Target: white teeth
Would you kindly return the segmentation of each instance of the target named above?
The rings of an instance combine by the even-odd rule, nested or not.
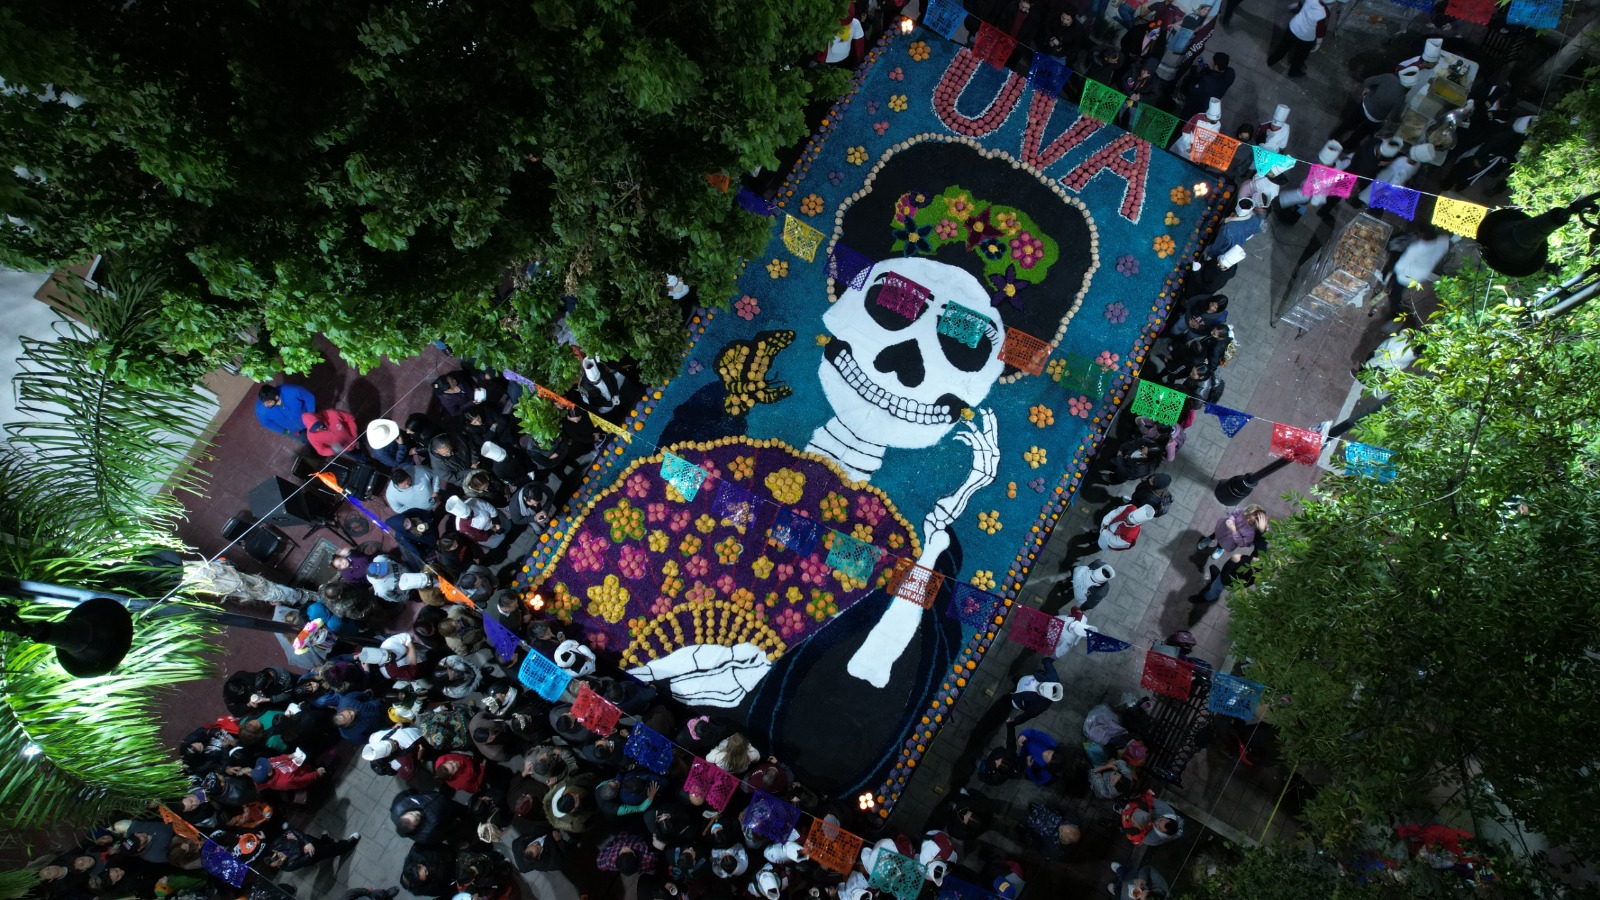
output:
[[[880,387],[865,374],[848,351],[840,350],[833,360],[833,364],[840,375],[863,399],[901,419],[918,424],[950,424],[954,419],[945,407],[928,404],[891,394]]]

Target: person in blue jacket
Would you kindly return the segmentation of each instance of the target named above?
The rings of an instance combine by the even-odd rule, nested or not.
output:
[[[268,430],[278,434],[289,435],[304,443],[307,439],[302,414],[316,412],[316,403],[313,395],[307,389],[293,385],[274,386],[269,384],[260,388],[255,407],[255,413],[261,425]]]

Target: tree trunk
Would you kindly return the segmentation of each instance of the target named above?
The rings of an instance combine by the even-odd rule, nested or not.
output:
[[[1560,76],[1576,61],[1587,54],[1597,43],[1596,29],[1600,27],[1600,14],[1590,16],[1572,37],[1568,38],[1561,48],[1535,71],[1532,78],[1533,84],[1542,89],[1547,89],[1556,78]]]

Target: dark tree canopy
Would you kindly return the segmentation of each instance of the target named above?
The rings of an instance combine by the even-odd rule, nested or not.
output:
[[[566,294],[577,299],[568,324],[586,350],[611,358],[634,357],[650,379],[673,370],[686,338],[663,281],[669,271],[698,286],[704,301],[720,302],[731,292],[741,258],[759,252],[767,223],[742,213],[705,178],[778,165],[777,152],[805,136],[804,108],[842,88],[841,74],[807,65],[837,22],[838,0],[634,3],[611,0],[324,2],[217,3],[186,0],[52,2],[21,0],[0,10],[0,141],[7,165],[24,169],[0,193],[0,264],[38,269],[112,250],[145,271],[165,271],[164,321],[171,349],[220,362],[242,354],[247,372],[304,371],[321,358],[312,338],[323,334],[358,368],[413,354],[435,337],[487,365],[515,365],[537,378],[558,381],[574,372],[573,358],[551,336]],[[497,304],[506,272],[535,261],[540,274]]]

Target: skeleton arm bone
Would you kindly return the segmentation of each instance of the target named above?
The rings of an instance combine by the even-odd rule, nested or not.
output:
[[[981,427],[968,423],[968,431],[957,433],[956,438],[974,450],[972,467],[963,483],[955,492],[940,499],[924,519],[924,547],[917,563],[929,569],[949,545],[948,526],[960,516],[975,493],[995,480],[999,462],[996,416],[987,409],[981,411]],[[922,608],[911,601],[895,598],[846,666],[848,673],[881,689],[887,684],[894,664],[903,654],[921,621]]]

